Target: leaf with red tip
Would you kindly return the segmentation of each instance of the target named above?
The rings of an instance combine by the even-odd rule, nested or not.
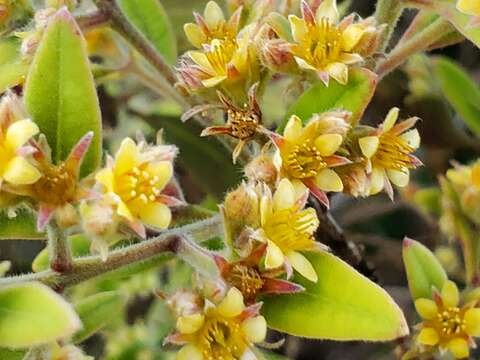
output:
[[[79,174],[80,167],[87,152],[94,136],[94,132],[90,131],[80,139],[78,143],[74,147],[68,157],[66,163],[70,170],[74,171],[74,173]]]
[[[301,11],[303,19],[308,23],[306,24],[314,24],[315,22],[315,16],[312,10],[308,4],[305,0],[302,0],[301,5]]]
[[[264,285],[261,290],[262,293],[269,294],[287,294],[300,292],[306,289],[302,286],[293,282],[288,281],[280,279],[266,278],[264,281]]]
[[[312,181],[308,181],[305,185],[308,187],[310,191],[313,196],[318,199],[318,201],[328,209],[329,209],[330,206],[328,197],[326,193],[318,188]]]

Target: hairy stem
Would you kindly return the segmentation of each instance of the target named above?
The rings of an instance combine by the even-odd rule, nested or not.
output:
[[[377,65],[376,71],[379,77],[382,78],[390,72],[405,62],[409,57],[417,52],[430,48],[428,47],[447,33],[451,31],[451,25],[446,21],[442,19],[437,19],[433,23],[407,41],[398,46],[389,53],[386,58]]]
[[[404,8],[401,0],[378,0],[375,15],[378,24],[385,24],[386,28],[382,36],[379,49],[384,52],[388,46],[398,20],[400,17]]]
[[[57,224],[50,224],[47,228],[48,244],[49,248],[50,260],[50,265],[51,269],[57,272],[61,273],[71,271],[73,265],[73,261],[70,249],[67,238],[62,230],[58,228]]]
[[[75,19],[79,26],[82,30],[88,30],[108,23],[110,19],[108,15],[104,12],[100,11],[96,11],[89,14],[79,16],[75,17]]]

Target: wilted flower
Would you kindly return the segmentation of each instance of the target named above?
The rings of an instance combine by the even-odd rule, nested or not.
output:
[[[360,148],[364,156],[368,159],[367,172],[370,176],[370,185],[369,194],[375,194],[385,189],[389,196],[393,199],[393,191],[391,182],[400,187],[405,187],[409,182],[409,169],[414,169],[422,164],[420,160],[412,154],[420,145],[420,137],[417,129],[411,129],[419,119],[414,117],[408,119],[400,123],[395,124],[398,118],[399,112],[399,108],[392,108],[388,114],[384,122],[371,135],[360,138],[359,143]]]
[[[203,44],[211,43],[212,40],[216,39],[228,42],[234,42],[239,30],[239,25],[242,8],[240,7],[234,12],[228,21],[226,21],[222,10],[215,1],[209,1],[206,5],[203,16],[197,13],[194,13],[196,23],[188,23],[184,25],[184,30],[187,37],[191,44],[198,48],[202,48]]]
[[[349,159],[335,154],[342,145],[344,137],[350,126],[347,121],[351,113],[341,111],[332,111],[313,116],[304,128],[301,119],[294,115],[290,119],[285,128],[283,137],[273,135],[272,139],[278,148],[275,160],[281,172],[281,176],[289,179],[297,185],[303,184],[311,190],[312,194],[328,207],[329,202],[325,193],[330,191],[339,192],[343,190],[343,184],[337,173],[330,168],[350,163]]]
[[[289,17],[294,43],[291,44],[291,51],[299,67],[304,70],[316,72],[321,80],[327,85],[331,76],[342,85],[348,83],[348,66],[360,63],[364,60],[362,54],[370,55],[375,49],[371,49],[377,42],[379,31],[375,25],[375,20],[370,18],[354,23],[354,15],[347,17],[338,24],[339,16],[335,0],[324,0],[317,9],[315,15],[306,1],[302,0],[301,6],[302,18],[293,15]]]
[[[449,350],[455,358],[461,359],[469,357],[469,348],[474,346],[473,337],[480,337],[480,309],[476,300],[469,302],[459,307],[459,293],[456,284],[451,281],[446,281],[441,291],[441,294],[435,291],[433,299],[422,298],[415,300],[415,306],[419,314],[423,320],[420,325],[421,329],[416,339],[417,342],[423,345],[431,347],[437,347],[443,350]]]
[[[40,178],[41,174],[28,159],[34,150],[32,147],[27,144],[31,137],[39,133],[39,127],[27,117],[24,111],[22,101],[10,91],[2,98],[0,105],[0,189],[2,186],[2,182],[11,186],[32,184]]]
[[[177,360],[241,359],[247,354],[252,352],[251,348],[257,343],[263,342],[266,336],[267,326],[265,319],[258,314],[259,306],[245,307],[242,294],[237,288],[231,288],[221,302],[217,306],[206,300],[203,311],[177,317],[176,328],[177,332],[169,336],[166,340],[183,346],[176,356]]]
[[[107,167],[98,172],[96,179],[102,186],[104,192],[114,200],[117,214],[127,221],[130,227],[141,237],[145,237],[145,225],[160,229],[168,228],[171,220],[171,212],[169,206],[180,205],[178,200],[162,193],[166,185],[171,181],[173,174],[173,167],[172,162],[176,154],[176,147],[169,145],[161,145],[149,146],[143,141],[137,144],[131,138],[126,138],[122,142],[120,147],[116,154],[115,159],[109,158],[107,162]]]
[[[268,187],[264,186],[260,206],[261,227],[254,232],[253,237],[258,240],[267,244],[265,260],[265,268],[269,270],[285,266],[290,276],[292,267],[308,280],[316,282],[318,277],[312,265],[300,251],[314,251],[323,249],[321,244],[315,241],[314,234],[320,224],[314,208],[303,209],[309,192],[302,188],[295,188],[288,179],[282,179],[273,195]]]

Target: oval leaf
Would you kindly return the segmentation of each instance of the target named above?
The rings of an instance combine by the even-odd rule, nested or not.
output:
[[[446,58],[440,57],[435,59],[434,64],[434,70],[435,76],[438,80],[441,90],[453,108],[462,118],[468,127],[478,136],[480,136],[480,89],[467,72],[454,62]]]
[[[73,18],[66,9],[62,9],[52,18],[42,39],[29,72],[25,90],[25,101],[27,108],[33,119],[47,137],[49,143],[52,148],[52,155],[55,163],[64,160],[81,137],[90,131],[94,131],[94,138],[82,166],[82,176],[90,173],[99,165],[101,158],[101,115],[94,82],[87,55],[85,41]]]
[[[73,340],[74,343],[78,343],[88,338],[103,328],[113,320],[118,318],[112,315],[119,313],[124,302],[124,297],[119,293],[115,291],[109,291],[96,294],[85,299],[75,305],[75,309],[80,318],[83,325],[83,328],[74,335]]]
[[[374,73],[366,69],[361,68],[351,70],[349,76],[349,81],[347,85],[342,85],[332,80],[327,88],[321,81],[311,87],[301,95],[297,101],[291,106],[284,121],[279,130],[283,129],[291,115],[295,114],[300,117],[303,121],[307,121],[313,114],[320,113],[334,109],[342,109],[352,112],[351,123],[356,125],[361,117],[372,97],[376,88],[377,78]]]
[[[177,53],[176,40],[172,25],[166,12],[159,0],[119,0],[118,3],[126,16],[129,20],[143,35],[170,64],[176,63]]]
[[[408,334],[408,326],[401,310],[386,291],[359,273],[340,259],[329,253],[310,253],[304,254],[312,264],[319,276],[318,283],[313,283],[296,274],[294,281],[305,287],[305,291],[297,294],[266,297],[262,310],[269,326],[277,330],[290,334],[309,338],[339,340],[358,340],[381,341],[391,340]]]
[[[0,211],[0,240],[44,240],[46,234],[38,233],[36,229],[36,217],[31,210],[24,208],[20,208],[15,211],[15,216],[9,216],[8,211]]]
[[[28,63],[22,60],[20,52],[21,40],[13,37],[5,38],[0,40],[0,93],[2,93],[9,88],[22,83],[24,77],[28,70]]]
[[[423,245],[416,241],[406,238],[403,243],[403,259],[407,275],[408,283],[413,299],[422,298],[432,298],[432,286],[440,290],[447,279],[445,271],[433,253]]]
[[[68,337],[76,331],[81,325],[80,320],[69,303],[51,289],[39,283],[23,283],[6,287],[0,289],[0,346],[11,348],[23,348],[54,341],[60,338],[64,338]]]

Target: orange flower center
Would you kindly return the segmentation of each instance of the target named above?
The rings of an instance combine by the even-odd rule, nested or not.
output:
[[[160,180],[158,176],[152,174],[146,170],[146,165],[142,165],[139,167],[135,167],[129,172],[124,174],[117,179],[115,185],[115,192],[119,195],[121,199],[131,207],[136,205],[143,206],[148,203],[156,201],[162,190],[159,186]]]
[[[320,170],[326,167],[326,164],[317,148],[313,144],[310,139],[296,145],[287,152],[284,157],[282,155],[284,166],[288,174],[294,178],[303,179],[315,177]]]
[[[259,119],[258,115],[251,111],[247,110],[243,111],[238,109],[227,109],[228,122],[231,126],[232,131],[231,135],[236,138],[240,140],[248,139],[255,135],[259,124]]]
[[[244,296],[246,300],[254,300],[258,292],[263,286],[264,282],[260,273],[257,269],[238,263],[233,265],[230,271],[226,277],[226,281],[235,288],[239,289]]]
[[[70,171],[65,162],[57,166],[44,163],[46,164],[41,164],[41,171],[43,175],[37,182],[32,185],[36,199],[47,204],[57,206],[61,206],[74,201],[77,189],[77,176]]]

